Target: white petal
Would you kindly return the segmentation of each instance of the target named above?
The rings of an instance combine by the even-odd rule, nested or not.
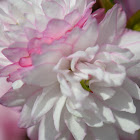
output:
[[[109,123],[114,123],[115,121],[115,119],[111,109],[107,107],[103,104],[102,105],[102,101],[101,103],[98,99],[95,99],[95,101],[99,109],[96,113],[100,119],[104,122]]]
[[[100,22],[99,29],[98,44],[100,45],[108,43],[111,43],[113,41],[115,36],[120,34],[123,30],[122,26],[121,25],[125,26],[123,25],[125,25],[125,20],[123,19],[122,21],[122,16],[118,16],[119,12],[121,15],[121,13],[125,14],[122,12],[120,12],[120,9],[118,5],[115,5],[112,9],[108,11],[104,19]]]
[[[130,95],[122,88],[115,88],[116,92],[114,96],[110,99],[105,101],[106,104],[107,102],[107,105],[110,105],[108,106],[117,110],[122,111],[133,113],[137,112],[136,111],[136,109],[133,103],[133,101]]]
[[[128,76],[136,79],[140,77],[140,72],[139,71],[140,71],[140,63],[137,63],[140,62],[140,60],[138,60],[137,62],[135,62],[135,64],[131,66],[129,69],[127,69],[127,74]],[[131,63],[130,64],[131,64]],[[136,65],[135,65],[136,64]]]
[[[77,70],[81,71],[78,73],[78,72],[75,74],[80,76],[81,74],[82,73],[88,76],[89,79],[89,76],[87,75],[90,75],[94,77],[96,78],[94,79],[99,79],[99,80],[103,79],[103,75],[104,77],[103,73],[104,74],[102,69],[99,67],[93,64],[88,63],[84,63],[80,62],[82,63],[79,62],[76,66]]]
[[[128,78],[127,77],[123,84],[123,88],[133,97],[140,100],[140,90],[138,86],[138,85]]]
[[[27,129],[27,133],[29,138],[32,140],[38,140],[38,134],[39,124],[37,124]]]
[[[76,140],[83,140],[86,134],[85,130],[85,128],[86,130],[85,125],[82,121],[83,120],[78,120],[78,118],[74,116],[67,113],[65,115],[65,121],[68,128],[71,132],[73,136],[75,139]]]
[[[115,128],[110,125],[104,125],[103,127],[97,128],[90,128],[92,132],[93,130],[93,134],[95,138],[95,139],[100,140],[119,140],[117,133],[115,129]]]
[[[92,128],[88,127],[87,130],[87,134],[84,139],[85,140],[91,140],[91,138],[94,140],[95,140],[95,138]]]
[[[72,94],[72,92],[70,86],[66,80],[65,77],[64,77],[61,75],[59,73],[57,77],[60,84],[60,88],[63,95],[66,96],[70,97]]]
[[[19,1],[15,0],[9,0],[11,4],[13,4],[16,8],[17,6],[18,10],[23,12],[24,13],[32,13],[33,11],[32,6],[28,3],[26,2],[28,1],[17,0]]]
[[[130,63],[130,59],[133,58],[134,55],[129,49],[125,48],[118,47],[117,45],[112,45],[108,44],[102,47],[103,50],[101,51],[106,51],[110,53],[111,57],[111,59],[112,59],[119,64],[125,64]]]
[[[85,99],[89,94],[89,92],[83,89],[83,88],[80,83],[76,82],[74,83],[73,81],[71,88],[72,91],[74,96],[77,101],[81,101]]]
[[[27,128],[33,125],[35,125],[33,124],[37,122],[34,122],[34,121],[31,116],[32,109],[35,101],[38,96],[41,92],[39,92],[29,98],[25,104],[24,104],[21,114],[19,122],[19,126],[22,128]]]
[[[52,108],[56,102],[60,94],[59,84],[57,83],[55,84],[54,84],[48,87],[44,88],[42,93],[39,95],[34,104],[32,111],[32,117],[33,117],[35,121],[40,120],[40,118]]]
[[[82,114],[78,111],[76,110],[74,104],[69,100],[67,100],[66,105],[67,109],[69,112],[70,113],[75,116],[77,117],[81,117],[82,119]]]
[[[55,129],[53,121],[53,112],[51,109],[42,119],[40,124],[39,131],[39,140],[55,140],[55,136],[57,135],[57,131]]]
[[[12,107],[16,106],[20,106],[24,105],[25,102],[28,98],[30,96],[33,94],[34,94],[40,90],[41,90],[40,88],[35,86],[31,86],[24,84],[20,89],[12,90],[11,90],[4,95],[0,100],[1,104],[5,105],[6,106]]]
[[[101,99],[106,100],[112,98],[112,97],[115,93],[115,90],[114,90],[111,88],[106,87],[102,87],[94,86],[94,84],[92,84],[91,83],[90,88],[94,94],[95,94],[101,98]]]
[[[85,50],[89,47],[91,47],[95,45],[97,38],[98,34],[98,30],[96,29],[98,29],[96,21],[93,21],[89,26],[87,30],[82,32],[79,38],[75,44],[74,47],[74,52],[75,52],[79,50]]]
[[[46,18],[45,15],[38,14],[37,16],[36,14],[36,26],[38,31],[43,32],[45,29],[49,20],[49,19]]]
[[[33,63],[34,65],[38,65],[46,63],[52,64],[56,65],[54,64],[58,63],[61,58],[66,56],[70,54],[72,49],[72,46],[69,45],[64,43],[56,43],[48,45],[49,44],[43,44],[43,41],[42,44],[38,41],[36,39],[35,42],[32,42],[36,44],[35,45],[31,44],[33,43],[30,44],[34,46],[33,47],[36,45],[36,48],[39,44],[41,47],[41,53],[43,54],[39,55],[41,54],[32,55]]]
[[[66,125],[64,129],[57,137],[56,140],[75,140],[67,127]]]
[[[44,0],[42,3],[42,7],[44,11],[44,12],[48,17],[55,18],[63,18],[64,14],[64,12],[63,7],[56,2],[54,1],[46,1]]]
[[[15,22],[11,17],[10,19],[10,15],[9,17],[0,7],[0,19],[1,21],[6,23],[15,24]]]
[[[65,130],[61,132],[62,133],[58,136],[57,140],[75,140],[72,136],[69,130],[67,129],[69,128],[65,128]]]
[[[95,127],[99,127],[103,126],[103,121],[97,116],[99,115],[94,114],[96,113],[90,110],[84,110],[83,112],[82,110],[82,115],[85,122],[88,126]]]
[[[117,125],[124,131],[129,133],[134,134],[136,130],[137,131],[139,128],[140,130],[140,124],[138,120],[135,115],[129,113],[121,112],[114,112],[116,120],[117,120]]]
[[[66,100],[66,98],[67,97],[64,96],[60,97],[56,104],[55,108],[54,109],[53,117],[54,121],[54,125],[57,131],[58,131],[60,130],[59,126],[60,128],[60,119],[63,108]]]
[[[139,41],[140,36],[139,32],[128,30],[127,32],[123,34],[124,35],[120,37],[119,40],[116,40],[117,44],[121,47],[124,48],[128,48],[134,55],[133,60],[140,60],[140,54],[139,56],[140,52],[140,48],[139,50],[140,43],[140,39]]]
[[[79,1],[76,0],[76,3],[74,7],[75,8],[77,8],[81,14],[82,12],[83,14],[83,12],[86,7],[87,1],[83,0],[77,0]],[[75,0],[74,0],[74,1],[75,1]]]
[[[12,85],[13,89],[15,90],[21,88],[24,83],[20,80],[15,81]]]
[[[123,11],[121,5],[118,9],[117,18],[117,31],[119,36],[121,33],[122,33],[126,26],[127,18],[126,13]]]
[[[72,60],[71,61],[71,70],[74,71],[75,71],[76,63],[77,65],[78,60],[81,61],[88,61],[88,62],[92,60],[94,59],[92,58],[94,58],[96,53],[98,50],[98,46],[93,46],[95,47],[89,47],[84,51],[78,51],[73,54],[69,56],[68,55],[68,59]]]
[[[55,71],[54,73],[53,70],[52,70],[54,66],[50,64],[41,64],[43,65],[36,66],[36,67],[31,69],[28,71],[25,70],[22,74],[23,76],[23,80],[24,82],[32,85],[45,86],[49,85],[56,82],[57,80]]]

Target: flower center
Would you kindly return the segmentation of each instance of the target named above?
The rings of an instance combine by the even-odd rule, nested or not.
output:
[[[89,80],[81,80],[80,83],[84,90],[85,89],[87,91],[92,92],[90,88],[89,87]]]

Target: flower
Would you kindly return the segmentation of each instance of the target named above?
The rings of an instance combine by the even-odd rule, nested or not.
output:
[[[0,118],[0,139],[3,140],[10,140],[8,139],[15,140],[25,140],[25,136],[26,136],[25,130],[23,130],[19,128],[18,128],[17,124],[19,116],[19,114],[16,114],[18,113],[12,111],[9,109],[2,106],[0,106],[0,113],[1,111]]]
[[[66,0],[65,2],[60,0],[61,1],[55,1],[51,4],[52,1],[47,1],[41,5],[42,7],[49,6],[51,11],[54,5],[57,10],[52,15],[48,16],[48,13],[52,14],[52,12],[48,10],[46,16],[49,20],[42,32],[27,30],[26,35],[29,40],[24,43],[15,41],[15,42],[1,51],[4,55],[0,56],[5,60],[10,60],[11,64],[2,67],[0,75],[2,77],[7,77],[7,81],[12,83],[12,88],[6,88],[5,95],[0,99],[0,103],[6,106],[22,106],[22,109],[19,124],[20,127],[28,128],[28,134],[31,139],[36,140],[53,140],[55,139],[60,140],[65,139],[86,140],[97,139],[106,140],[119,139],[115,127],[117,127],[128,133],[134,134],[140,127],[139,123],[135,115],[136,109],[133,103],[132,97],[140,99],[140,94],[138,86],[132,80],[133,77],[139,76],[139,73],[135,70],[139,69],[139,41],[140,33],[125,29],[126,19],[126,15],[118,5],[116,5],[104,15],[102,10],[99,10],[91,14],[91,7],[93,3],[86,7],[86,1],[73,1],[77,4],[60,19],[55,19],[63,13],[58,5],[67,5]],[[81,13],[81,17],[75,15],[75,8]],[[34,6],[41,6],[38,2],[32,0],[31,3],[36,2]],[[74,3],[68,3],[68,8],[70,5]],[[27,17],[31,18],[27,13]],[[62,7],[66,10],[67,8]],[[26,20],[24,24],[26,25]]]
[[[140,1],[138,0],[130,1],[132,0],[124,0],[120,1],[116,0],[116,2],[122,4],[123,7],[126,12],[126,13],[128,17],[128,18],[132,16],[133,14],[139,10],[140,10]]]
[[[18,128],[17,124],[18,122],[19,117],[19,113],[16,112],[1,105],[0,106],[0,140],[25,140],[26,133],[25,130]],[[2,96],[2,91],[6,90],[5,89],[5,84],[7,84],[6,82],[6,78],[1,78],[0,81],[2,87],[1,88],[0,96]],[[9,85],[10,87],[10,84]]]

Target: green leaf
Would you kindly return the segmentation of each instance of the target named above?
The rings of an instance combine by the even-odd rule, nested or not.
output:
[[[135,14],[130,17],[127,23],[127,26],[126,27],[133,30],[140,31],[140,10],[135,13]]]
[[[100,0],[100,2],[103,8],[105,8],[105,10],[106,12],[113,7],[114,3],[113,0]]]
[[[134,24],[133,30],[138,31],[140,31],[140,22],[138,23],[135,25]]]

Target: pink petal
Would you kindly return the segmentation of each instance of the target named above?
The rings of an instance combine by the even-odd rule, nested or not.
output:
[[[96,21],[94,20],[89,26],[87,30],[81,32],[81,35],[80,35],[78,40],[77,41],[74,45],[74,52],[81,50],[84,50],[88,48],[89,47],[90,47],[94,46],[97,40],[98,34],[98,27]]]
[[[69,30],[71,29],[71,25],[67,22],[63,20],[56,19],[52,19],[51,22],[50,20],[44,33],[44,34],[47,38],[48,37],[55,39],[58,39],[59,38],[63,35]]]
[[[54,65],[50,64],[44,64],[34,67],[28,71],[28,70],[23,71],[21,74],[23,78],[23,80],[24,82],[32,85],[45,86],[49,85],[57,81],[56,73],[52,71],[54,70],[53,69]]]
[[[3,95],[11,88],[12,84],[13,83],[7,82],[6,78],[7,79],[8,78],[2,77],[0,79],[0,84],[1,84],[0,88],[1,86],[0,91],[0,97]]]
[[[9,90],[6,94],[2,96],[0,100],[1,104],[3,104],[3,105],[11,107],[12,105],[12,107],[15,106],[19,106],[23,105],[30,95],[31,96],[33,94],[35,94],[36,90],[37,92],[39,88],[34,86],[23,85],[20,89],[13,90]]]
[[[123,30],[123,28],[125,24],[126,21],[124,20],[122,20],[124,16],[121,15],[121,14],[125,15],[124,14],[123,12],[120,12],[120,7],[117,5],[116,5],[110,10],[109,10],[104,18],[100,23],[99,25],[99,29],[98,44],[101,45],[106,43],[110,43],[115,39],[116,35],[120,35],[120,34]],[[119,15],[121,16],[118,16]]]
[[[24,48],[6,48],[5,50],[4,48],[2,52],[6,57],[7,58],[12,62],[18,62],[21,57],[25,57],[28,56],[28,53],[26,49]]]
[[[1,77],[5,77],[9,75],[9,74],[14,72],[18,70],[20,68],[22,68],[16,63],[9,65],[5,67],[0,71],[0,75]]]
[[[69,24],[73,26],[74,25],[77,23],[80,17],[80,12],[79,14],[78,10],[75,10],[65,16],[64,20],[68,22]]]

